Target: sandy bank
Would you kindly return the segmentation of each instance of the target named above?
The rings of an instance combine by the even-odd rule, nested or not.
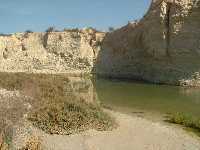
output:
[[[91,130],[77,135],[68,136],[50,135],[42,134],[41,140],[43,141],[44,149],[51,150],[200,150],[200,140],[194,135],[190,134],[186,132],[182,129],[171,126],[161,123],[156,123],[142,118],[134,117],[114,112],[110,112],[116,117],[118,124],[119,122],[119,127],[113,131],[105,132],[99,132]]]

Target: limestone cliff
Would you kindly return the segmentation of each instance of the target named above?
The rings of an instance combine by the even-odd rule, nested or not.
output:
[[[35,33],[18,33],[8,36],[0,36],[0,71],[13,72],[18,72],[51,73],[88,73],[92,72],[94,65],[95,60],[97,55],[100,48],[100,43],[103,38],[105,33],[98,32],[94,30],[90,29],[85,29],[81,30],[66,30],[62,32],[57,32]]]
[[[99,74],[106,76],[112,77],[125,78],[138,79],[156,83],[179,84],[179,80],[184,79],[188,79],[196,72],[200,72],[200,2],[197,0],[153,0],[149,10],[145,16],[138,22],[130,23],[124,27],[106,35],[102,46],[102,50],[99,54],[97,68]]]
[[[100,75],[104,76],[122,78],[128,78],[147,81],[156,83],[179,84],[183,85],[187,84],[200,83],[200,77],[196,76],[200,70],[200,4],[199,0],[153,0],[151,5],[146,15],[138,22],[134,22],[110,33],[102,33],[91,29],[79,30],[68,30],[61,32],[31,33],[26,33],[16,34],[9,36],[0,36],[0,71],[15,72],[32,72],[55,73],[89,73],[94,72]],[[197,78],[199,81],[195,82]]]

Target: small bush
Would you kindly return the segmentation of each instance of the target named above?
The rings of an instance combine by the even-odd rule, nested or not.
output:
[[[29,34],[34,32],[30,30],[26,30],[23,37],[26,38],[28,38]]]
[[[39,138],[34,136],[32,137],[27,141],[25,146],[22,148],[18,150],[42,150],[41,146],[41,142]]]
[[[109,29],[109,32],[113,32],[115,30],[114,27],[109,27],[108,31]]]
[[[50,27],[45,31],[46,33],[44,35],[42,41],[43,39],[43,43],[42,43],[44,48],[47,48],[47,44],[49,36],[49,33],[54,32],[60,32],[54,28],[56,27]]]
[[[59,40],[62,41],[63,41],[63,39],[62,35],[59,35]]]
[[[30,30],[26,30],[25,33],[32,33],[34,32]]]
[[[20,45],[22,46],[22,51],[26,51],[27,49],[25,45],[24,44]]]
[[[45,32],[49,33],[50,32],[55,32],[56,31],[55,27],[49,27]]]
[[[3,52],[3,58],[6,59],[8,58],[8,49],[6,47],[5,50]]]
[[[57,104],[49,104],[49,105],[38,110],[29,116],[29,120],[32,121],[35,126],[43,130],[48,133],[53,134],[67,134],[67,135],[80,132],[86,130],[91,129],[95,129],[101,131],[107,130],[111,130],[113,126],[114,121],[113,120],[109,115],[105,113],[98,107],[91,104],[88,104],[84,102],[79,102],[72,100],[71,102],[69,101],[63,101],[59,103],[61,104],[55,103]]]

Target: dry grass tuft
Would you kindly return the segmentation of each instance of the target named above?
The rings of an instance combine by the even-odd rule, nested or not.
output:
[[[29,120],[31,120],[32,121],[34,125],[50,134],[71,134],[80,132],[86,130],[91,129],[95,129],[100,131],[107,130],[111,130],[113,127],[114,121],[115,120],[106,113],[102,111],[100,107],[89,104],[84,102],[70,101],[63,101],[65,100],[58,102],[49,104],[33,113],[29,116]]]
[[[191,116],[191,115],[181,113],[177,113],[169,115],[167,120],[165,120],[171,123],[182,125],[184,127],[191,129],[191,131],[193,131],[199,135],[200,137],[200,118]]]
[[[18,150],[42,150],[41,144],[41,140],[37,137],[33,136],[27,141],[26,145],[22,148]]]

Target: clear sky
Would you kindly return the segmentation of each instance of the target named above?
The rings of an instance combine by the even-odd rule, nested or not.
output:
[[[54,26],[58,29],[69,28],[81,28],[90,26],[102,30],[106,30],[110,27],[119,27],[126,24],[129,21],[142,18],[141,17],[145,14],[149,7],[151,0],[0,0],[0,33],[5,33],[20,32],[24,31],[28,29],[34,31],[43,31],[50,26]]]

